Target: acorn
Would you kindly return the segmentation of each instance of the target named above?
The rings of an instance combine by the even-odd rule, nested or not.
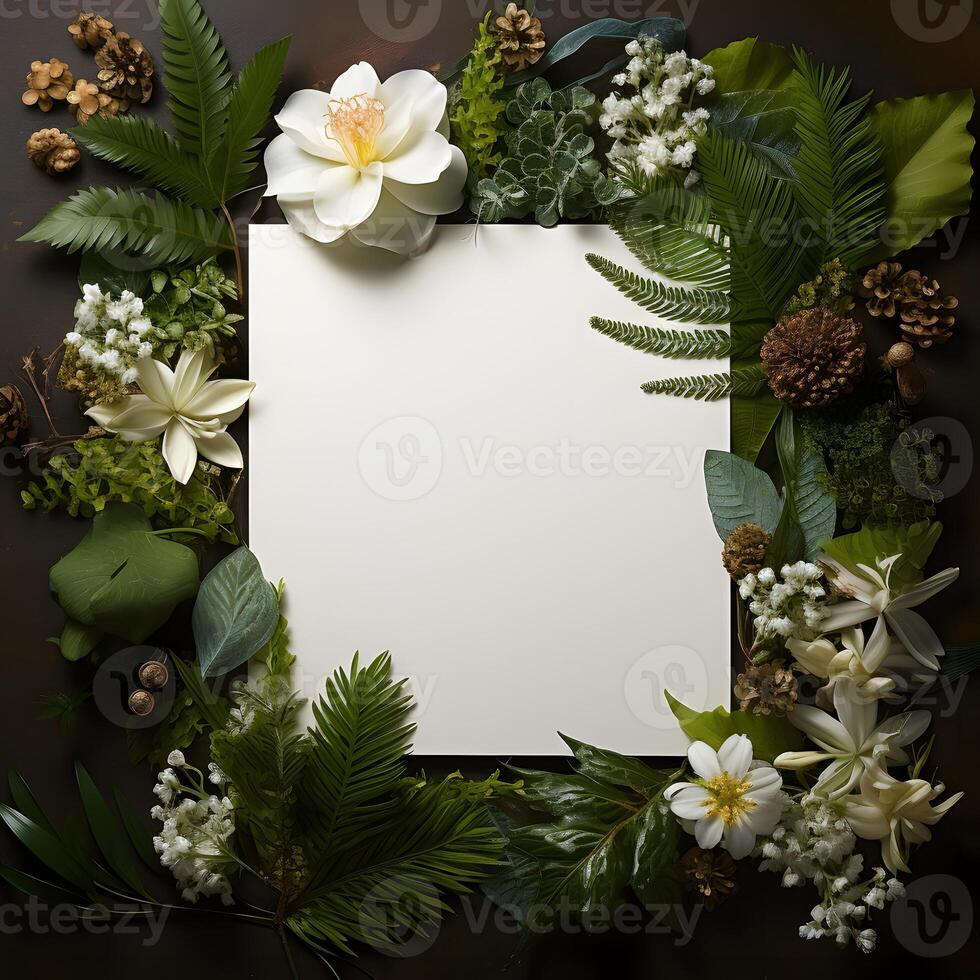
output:
[[[139,668],[138,677],[143,688],[152,691],[162,690],[169,681],[169,671],[163,662],[155,660],[149,660]]]
[[[145,717],[151,714],[155,708],[155,699],[152,694],[148,691],[141,689],[132,693],[128,700],[128,705],[131,712],[138,717]]]

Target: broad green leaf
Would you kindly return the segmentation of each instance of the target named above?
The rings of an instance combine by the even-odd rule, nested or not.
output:
[[[111,252],[117,250],[142,259],[150,267],[202,261],[218,253],[231,251],[230,232],[223,220],[208,212],[168,198],[161,194],[146,194],[132,190],[89,187],[57,205],[33,228],[18,241],[44,243],[66,249],[70,253],[85,251]]]
[[[205,158],[224,136],[228,117],[227,108],[232,80],[226,51],[217,32],[198,0],[160,0],[160,16],[164,36],[163,71],[163,85],[168,94],[168,104],[181,144],[185,149]]]
[[[279,604],[274,588],[264,577],[259,562],[249,549],[241,547],[217,565],[202,583],[193,612],[192,625],[202,677],[221,676],[244,664],[270,640],[279,622]]]
[[[8,780],[12,801],[22,814],[44,830],[53,833],[55,829],[44,813],[23,777],[16,770],[10,770],[8,774]]]
[[[680,838],[680,826],[666,802],[658,801],[647,808],[637,822],[633,872],[631,885],[644,906],[675,906],[680,903],[682,886],[679,868],[678,849]]]
[[[285,38],[261,49],[243,69],[237,78],[230,98],[228,124],[223,140],[214,147],[206,163],[215,194],[222,203],[234,197],[247,188],[247,180],[255,169],[262,130],[268,118],[281,78],[290,38]]]
[[[177,604],[194,596],[198,588],[197,557],[188,547],[167,540],[151,532],[149,521],[137,507],[124,504],[111,504],[93,519],[91,529],[79,545],[51,569],[50,588],[70,618],[85,626],[96,627],[134,643],[143,642],[168,619]]]
[[[738,396],[731,398],[731,433],[732,451],[740,457],[752,463],[756,460],[784,406],[767,390],[752,397]]]
[[[717,450],[708,450],[705,455],[704,471],[708,502],[716,530],[723,541],[738,526],[749,523],[757,524],[771,534],[776,530],[783,505],[769,475],[737,455]]]
[[[219,198],[210,186],[201,159],[187,151],[149,117],[142,115],[121,115],[113,117],[93,117],[86,125],[75,128],[71,134],[77,141],[96,156],[148,180],[161,189],[171,192],[190,204],[205,208],[212,208],[218,206]]]
[[[144,294],[150,283],[150,274],[146,271],[127,268],[127,263],[114,263],[111,258],[96,252],[85,252],[81,259],[78,277],[79,289],[88,284],[97,284],[106,292],[110,292],[119,297],[124,291],[128,290],[139,296]]]
[[[743,711],[731,712],[721,706],[709,712],[697,712],[682,703],[665,690],[665,696],[684,733],[693,741],[702,741],[717,750],[727,738],[734,734],[747,735],[752,743],[754,758],[770,762],[782,752],[802,750],[804,743],[803,734],[785,718],[755,715]]]
[[[77,781],[86,817],[94,839],[106,861],[110,870],[139,895],[147,897],[122,824],[112,812],[101,793],[81,763],[76,762],[75,767]]]
[[[45,829],[19,812],[0,802],[0,817],[22,844],[34,854],[36,858],[66,881],[84,890],[89,890],[92,885],[91,879],[73,855],[58,838],[55,834]]]
[[[954,217],[968,214],[972,195],[971,182],[973,174],[970,158],[976,141],[967,128],[974,112],[975,98],[973,91],[965,90],[913,98],[886,101],[874,105],[871,118],[884,146],[887,218],[884,240],[863,257],[866,264],[889,258],[929,237]]]
[[[150,835],[140,819],[141,815],[136,809],[134,805],[119,789],[115,787],[113,794],[115,802],[130,842],[144,864],[152,871],[158,871],[160,867],[159,857],[152,846]]]
[[[637,759],[628,757],[581,742],[563,734],[559,733],[562,739],[572,751],[577,762],[579,773],[595,780],[603,780],[618,786],[624,786],[647,795],[663,783],[663,774],[652,769]]]
[[[858,531],[823,542],[822,551],[826,556],[835,560],[859,576],[865,575],[858,567],[862,564],[875,569],[876,561],[898,555],[902,556],[892,568],[889,581],[894,592],[918,584],[924,577],[924,568],[942,532],[942,523],[923,521],[906,528],[879,528],[865,527]]]
[[[105,635],[105,631],[98,626],[82,624],[70,618],[64,626],[61,636],[52,640],[58,647],[63,657],[70,662],[75,662],[85,658],[93,651]]]
[[[710,52],[701,60],[714,68],[718,94],[756,90],[778,90],[786,87],[792,79],[794,68],[790,53],[783,47],[762,41],[757,37],[749,37]]]

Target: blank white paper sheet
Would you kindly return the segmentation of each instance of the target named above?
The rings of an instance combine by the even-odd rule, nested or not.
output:
[[[664,687],[699,711],[730,702],[730,594],[705,496],[702,468],[705,449],[729,447],[729,405],[643,395],[639,384],[652,378],[727,369],[727,363],[667,361],[619,345],[590,328],[589,316],[658,325],[585,263],[591,251],[643,272],[611,230],[600,226],[439,226],[429,251],[409,261],[374,248],[317,245],[279,224],[250,229],[250,369],[257,384],[249,415],[250,543],[270,580],[284,579],[298,685],[312,698],[333,669],[387,650],[416,700],[416,754],[493,756],[567,754],[558,732],[605,748],[638,755],[683,755],[688,744],[664,701]]]

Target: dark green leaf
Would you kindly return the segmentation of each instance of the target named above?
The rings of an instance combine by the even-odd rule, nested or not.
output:
[[[159,857],[156,853],[151,842],[152,836],[143,825],[140,814],[129,799],[116,787],[113,795],[121,818],[130,842],[144,864],[152,871],[158,871],[160,867]]]
[[[56,835],[40,826],[19,812],[0,802],[0,817],[19,841],[44,864],[65,880],[87,892],[92,886],[91,879],[73,855],[61,842]]]

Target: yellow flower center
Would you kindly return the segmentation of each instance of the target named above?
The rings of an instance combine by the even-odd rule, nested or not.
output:
[[[330,101],[326,115],[325,130],[327,137],[337,142],[350,166],[359,170],[376,160],[376,140],[384,125],[385,115],[384,103],[363,93],[351,97],[337,98]]]
[[[709,797],[705,805],[707,814],[712,817],[719,816],[727,827],[733,826],[741,816],[758,806],[755,801],[746,798],[745,794],[750,791],[751,785],[748,779],[734,777],[725,771],[709,780],[702,781],[703,787],[708,791]]]

